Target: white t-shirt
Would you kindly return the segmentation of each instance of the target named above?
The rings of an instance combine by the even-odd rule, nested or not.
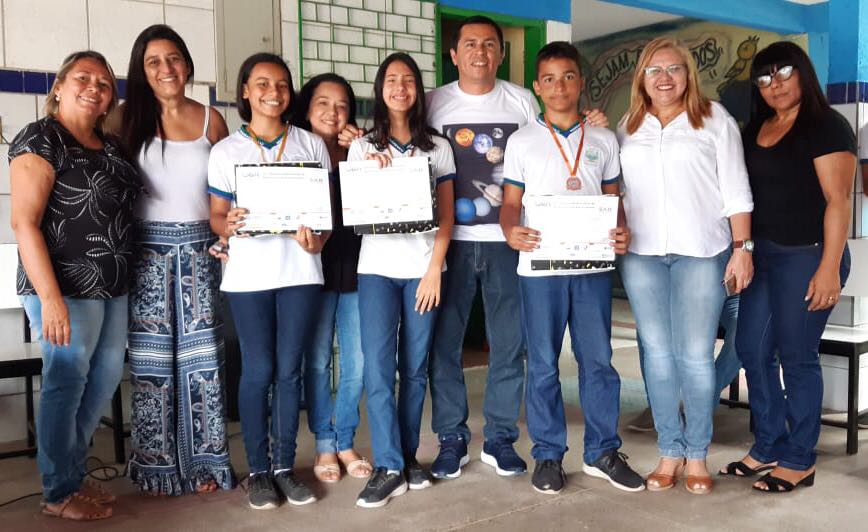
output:
[[[368,235],[363,235],[357,271],[360,274],[372,274],[401,279],[414,279],[423,277],[430,264],[436,234],[436,230],[423,233]],[[433,151],[427,152],[392,141],[389,149],[381,151],[389,154],[393,158],[416,156],[429,157],[433,170],[433,176],[438,184],[455,178],[455,168],[451,149],[447,140],[434,136],[435,147]],[[347,160],[352,161],[364,160],[366,153],[380,152],[366,136],[353,141],[349,149]],[[447,269],[444,262],[443,270]]]
[[[641,255],[658,255],[675,254],[697,257],[711,257],[721,252],[731,244],[731,232],[728,217],[739,213],[752,212],[753,204],[738,126],[722,105],[712,101],[712,115],[705,118],[701,129],[694,129],[689,123],[687,112],[683,112],[664,128],[655,116],[647,113],[637,132],[627,136],[624,119],[619,126],[618,137],[621,148],[621,164],[624,181],[624,206],[631,233],[630,251]]]
[[[290,235],[265,235],[253,237],[229,237],[230,259],[226,264],[220,289],[229,292],[245,292],[266,290],[292,286],[323,283],[323,278],[320,255],[307,253]],[[233,206],[245,207],[235,203],[235,164],[262,162],[261,155],[256,143],[243,128],[215,144],[211,151],[208,166],[208,193],[230,200]],[[319,161],[325,169],[331,170],[330,160],[324,141],[319,137],[300,128],[290,127],[281,161]],[[267,162],[275,162],[282,139],[282,135],[273,142],[262,144]]]
[[[581,182],[580,190],[569,190],[566,185],[570,173],[557,146],[552,138],[550,131],[541,117],[537,117],[535,121],[521,128],[509,138],[505,155],[504,182],[524,188],[523,204],[529,195],[602,195],[602,185],[618,183],[620,175],[619,150],[615,134],[607,129],[585,125],[583,149],[577,175]],[[520,252],[517,271],[519,275],[533,277],[596,273],[601,270],[531,270],[532,252]],[[554,126],[559,141],[572,167],[582,138],[582,128],[577,124],[565,131]],[[528,225],[523,211],[521,224]]]
[[[452,147],[458,176],[455,182],[455,225],[452,238],[456,240],[481,241],[505,241],[499,223],[500,206],[502,202],[503,158],[508,137],[519,128],[534,120],[540,110],[536,100],[529,90],[505,81],[497,80],[491,92],[481,95],[473,95],[463,92],[456,81],[428,92],[427,97],[429,125],[446,136]]]

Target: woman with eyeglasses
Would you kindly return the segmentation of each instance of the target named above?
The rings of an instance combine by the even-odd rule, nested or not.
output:
[[[686,490],[696,494],[709,494],[713,485],[705,461],[711,438],[715,391],[714,349],[718,322],[725,296],[724,279],[736,293],[749,284],[753,273],[750,233],[750,213],[753,207],[738,127],[724,108],[701,94],[697,68],[687,48],[674,38],[662,37],[648,42],[639,59],[632,83],[630,108],[619,125],[622,170],[625,186],[624,208],[634,237],[621,264],[621,273],[644,349],[643,358],[644,377],[658,438],[659,463],[646,480],[648,490],[661,491],[673,487],[681,471],[687,469]]]
[[[813,486],[815,474],[815,447],[819,435],[823,385],[818,353],[819,343],[827,321],[849,273],[850,259],[846,244],[851,211],[851,196],[856,166],[855,135],[846,119],[828,105],[807,54],[795,44],[778,41],[757,53],[750,74],[755,83],[753,116],[743,135],[745,158],[755,205],[752,228],[755,239],[755,282],[742,293],[736,347],[746,373],[756,441],[745,458],[722,469],[721,474],[752,476],[761,471],[773,470],[752,485],[755,489],[772,493],[790,492],[797,486]],[[783,392],[778,362],[783,370]]]

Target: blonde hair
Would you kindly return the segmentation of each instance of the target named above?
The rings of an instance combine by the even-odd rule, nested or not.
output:
[[[56,92],[59,85],[64,82],[69,73],[77,62],[83,59],[93,59],[102,65],[107,71],[110,77],[112,86],[112,97],[106,113],[97,119],[96,128],[101,129],[106,116],[118,105],[118,89],[116,77],[111,67],[103,55],[98,52],[90,50],[85,50],[72,53],[64,59],[57,73],[53,83],[47,95],[43,110],[45,115],[55,117],[59,109],[59,103],[56,97]]]
[[[650,106],[651,100],[644,87],[645,74],[644,69],[648,66],[655,53],[664,49],[672,49],[680,56],[687,69],[687,84],[683,98],[689,121],[693,129],[700,129],[703,125],[703,118],[711,116],[711,101],[702,93],[699,83],[698,69],[692,55],[682,42],[672,37],[665,36],[656,38],[647,44],[640,55],[633,77],[630,98],[630,106],[626,116],[626,130],[629,135],[635,133],[641,125]]]

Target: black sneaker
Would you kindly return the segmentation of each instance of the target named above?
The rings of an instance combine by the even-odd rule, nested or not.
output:
[[[305,505],[316,501],[316,498],[309,488],[296,478],[292,470],[284,470],[274,474],[274,481],[277,486],[289,503],[295,505]]]
[[[560,460],[543,460],[536,463],[532,479],[533,488],[540,493],[549,494],[558,494],[563,488],[566,481],[565,474]]]
[[[357,506],[365,508],[378,508],[386,505],[392,497],[399,496],[407,492],[408,486],[402,472],[392,473],[388,473],[386,469],[382,468],[376,468],[362,491],[356,501]]]
[[[628,456],[620,452],[616,449],[612,449],[602,456],[592,464],[583,463],[583,472],[594,477],[607,479],[613,486],[624,491],[635,492],[641,491],[645,489],[644,479],[627,464],[626,460]]]
[[[418,462],[415,457],[405,457],[405,467],[404,471],[410,490],[419,490],[427,488],[431,486],[431,479],[429,475]]]
[[[271,475],[268,471],[252,474],[248,477],[248,497],[250,507],[254,509],[271,509],[279,507],[281,497],[278,493]]]
[[[440,449],[437,457],[431,467],[431,474],[438,479],[452,479],[460,477],[461,473],[461,468],[469,462],[469,458],[467,448],[467,444],[460,435],[448,435],[440,438]]]

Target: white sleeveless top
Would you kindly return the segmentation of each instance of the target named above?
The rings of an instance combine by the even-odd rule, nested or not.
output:
[[[168,222],[186,222],[210,219],[210,203],[208,191],[208,163],[211,144],[207,137],[211,108],[206,106],[204,126],[202,136],[197,139],[189,141],[165,140],[155,137],[147,147],[143,146],[138,157],[138,163],[142,173],[142,178],[146,193],[139,195],[135,210],[136,217],[149,221]]]

